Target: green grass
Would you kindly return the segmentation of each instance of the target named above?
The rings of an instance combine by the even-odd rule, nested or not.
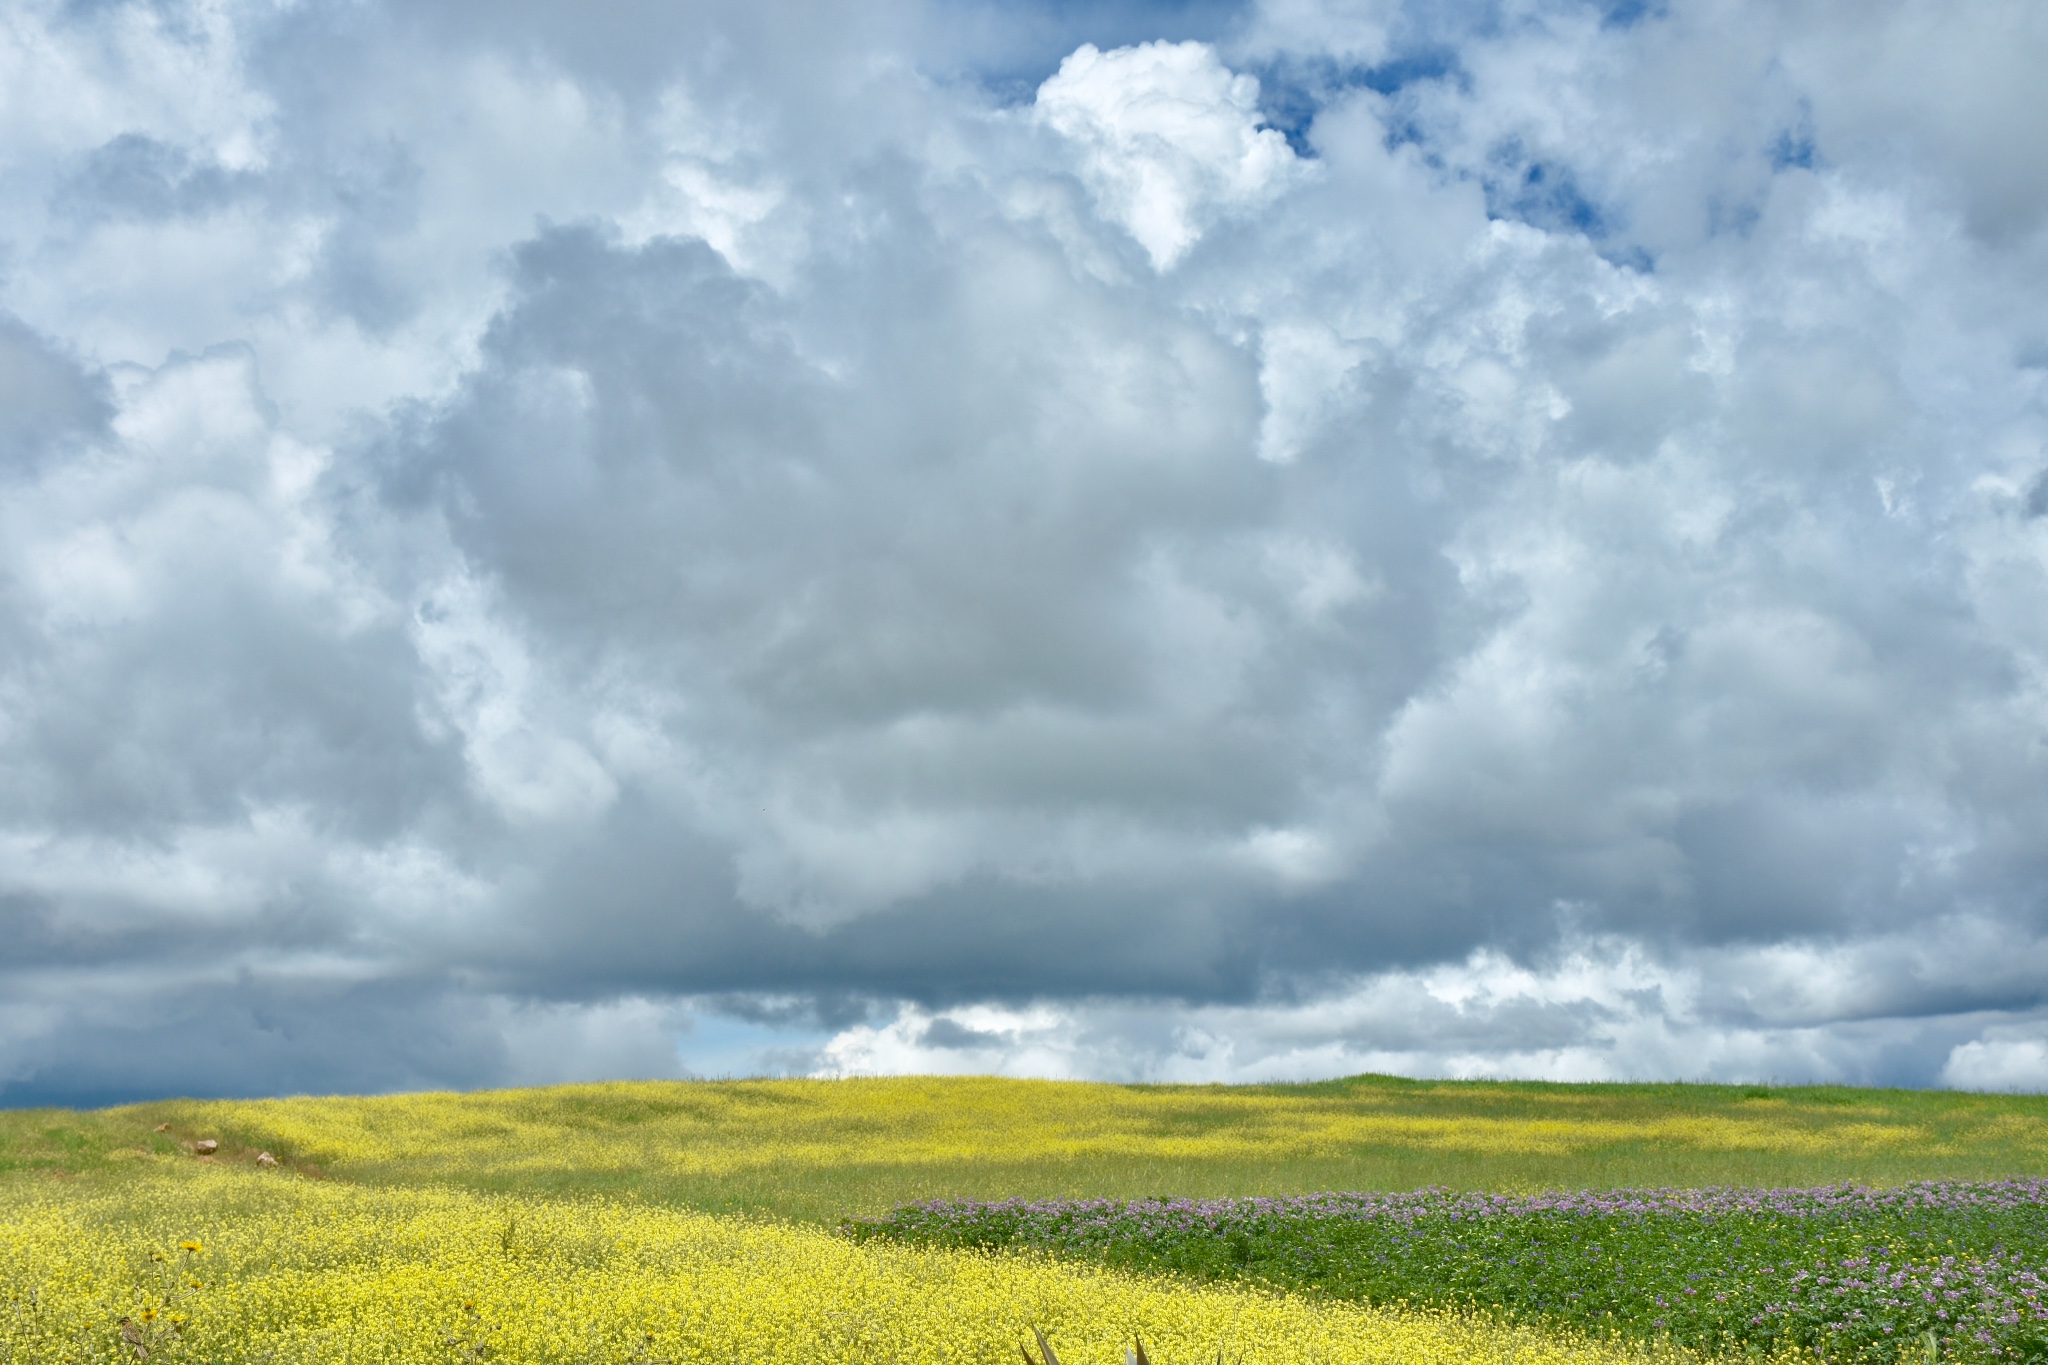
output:
[[[148,1191],[219,1182],[266,1150],[303,1175],[387,1190],[453,1187],[497,1196],[608,1196],[631,1203],[750,1213],[829,1226],[926,1198],[1223,1196],[1434,1187],[1517,1192],[1638,1186],[1897,1184],[1921,1179],[2048,1176],[2048,1097],[1835,1088],[1414,1082],[1369,1076],[1303,1086],[1128,1086],[958,1078],[606,1084],[501,1092],[241,1101],[174,1100],[99,1111],[0,1111],[0,1196],[21,1208],[82,1207],[98,1196],[151,1202]],[[2013,1294],[2047,1294],[2048,1231],[2020,1218],[1863,1221],[1494,1219],[1481,1226],[1450,1218],[1332,1230],[1306,1223],[1200,1231],[1172,1246],[1052,1247],[1060,1253],[1203,1278],[1252,1278],[1343,1299],[1457,1306],[1730,1354],[1791,1348],[1858,1365],[1914,1365],[1926,1356],[1921,1333],[1937,1331],[1940,1359],[1966,1365],[2048,1360],[2048,1335],[2025,1321],[1938,1319],[1939,1302],[1894,1294],[1851,1323],[1832,1300],[1794,1302],[1787,1275],[1864,1276],[1841,1263],[1867,1257],[1926,1286],[1960,1268]],[[221,1144],[208,1172],[190,1146],[204,1136]]]
[[[0,1111],[0,1179],[117,1179],[139,1165],[186,1159],[179,1141],[215,1135],[230,1162],[267,1148],[304,1170],[366,1184],[612,1196],[719,1212],[744,1210],[824,1224],[923,1198],[1281,1194],[1334,1189],[1409,1189],[1427,1185],[1500,1190],[1718,1184],[1769,1186],[2048,1174],[2048,1097],[1815,1087],[1417,1082],[1370,1076],[1308,1085],[1136,1087],[922,1078],[891,1081],[646,1083],[455,1095],[288,1101],[168,1101],[101,1111]]]
[[[84,1174],[105,1175],[129,1169],[129,1159],[142,1153],[169,1157],[181,1151],[177,1139],[150,1131],[154,1124],[142,1123],[131,1110],[82,1111],[58,1109],[0,1110],[0,1178],[43,1177],[69,1178]]]
[[[855,1239],[1002,1252],[1039,1250],[1068,1259],[1196,1280],[1244,1280],[1341,1300],[1491,1311],[1527,1323],[1649,1342],[1665,1340],[1711,1356],[1783,1358],[1789,1354],[1871,1365],[1930,1359],[1971,1361],[2048,1360],[2048,1206],[2037,1181],[1914,1185],[1890,1200],[1844,1191],[1712,1194],[1643,1200],[1606,1194],[1318,1196],[1303,1200],[996,1202],[913,1206],[846,1227]]]

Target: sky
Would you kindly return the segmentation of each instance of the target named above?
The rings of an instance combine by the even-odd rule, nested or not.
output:
[[[1244,0],[863,0],[15,0],[0,9],[0,1105],[498,1086],[616,1077],[964,1072],[1149,1081],[1300,1079],[1354,1073],[2048,1088],[2048,311],[2048,9],[2031,0]]]

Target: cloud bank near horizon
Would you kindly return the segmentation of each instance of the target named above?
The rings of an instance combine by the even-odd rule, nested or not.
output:
[[[947,1070],[1185,1080],[1403,1074],[1764,1079],[2044,1087],[2048,1082],[2048,130],[2033,113],[2048,17],[2030,4],[1505,3],[996,6],[963,1],[605,6],[30,0],[0,24],[0,1061],[0,1103],[499,1084],[620,1075]]]

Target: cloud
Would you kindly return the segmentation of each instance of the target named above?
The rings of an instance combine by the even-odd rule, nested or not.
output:
[[[0,1066],[10,1099],[500,1083],[572,1076],[920,1068],[1165,1079],[1303,1076],[1340,1071],[2034,1084],[2044,919],[2048,533],[2039,297],[2047,258],[2013,92],[2040,27],[2015,3],[1934,25],[1935,10],[1667,6],[1626,21],[1560,0],[1489,20],[1436,6],[1272,4],[1234,11],[903,4],[632,7],[571,24],[549,6],[27,6],[0,28],[0,70],[68,82],[77,99],[0,101],[0,833]]]
[[[970,1005],[935,1012],[910,1005],[891,1018],[853,1025],[832,1036],[817,1052],[817,1074],[984,1073],[1149,1082],[1306,1080],[1367,1071],[1429,1077],[1617,1081],[1653,1076],[1679,1080],[1938,1084],[1980,1089],[2037,1089],[2042,1082],[2041,1001],[2029,986],[2004,1001],[2031,1022],[1985,1026],[1993,1012],[1935,1008],[1923,1019],[1896,1017],[1892,1000],[1867,1013],[1854,998],[1901,971],[1924,972],[1909,944],[1871,944],[1854,954],[1780,948],[1742,949],[1675,962],[1657,958],[1624,938],[1573,938],[1532,964],[1480,949],[1462,961],[1351,978],[1300,999],[1250,1004],[1214,1003],[1167,1010],[1130,1001],[1096,999],[1018,1007]],[[2008,980],[2030,979],[2038,946]]]
[[[1298,166],[1281,133],[1258,126],[1256,78],[1227,71],[1206,44],[1154,42],[1104,53],[1085,43],[1038,90],[1033,113],[1048,126],[1080,148],[1080,171],[1106,215],[1126,228],[1145,249],[1157,270],[1174,265],[1199,239],[1204,219],[1221,212],[1244,211],[1274,196]]]
[[[112,413],[103,382],[69,357],[55,351],[47,341],[12,317],[0,317],[0,469],[27,465],[101,432]]]
[[[1939,1077],[1944,1084],[1958,1088],[1983,1091],[2015,1091],[2038,1092],[2048,1087],[2048,1041],[2038,1037],[2012,1036],[2009,1029],[1997,1029],[1988,1036],[1958,1045],[1951,1053]]]

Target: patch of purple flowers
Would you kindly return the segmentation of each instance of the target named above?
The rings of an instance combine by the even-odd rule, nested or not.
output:
[[[1656,1337],[1712,1351],[1798,1347],[1832,1360],[1917,1363],[1929,1358],[2048,1361],[2048,1179],[1926,1182],[1890,1188],[1847,1185],[1802,1189],[1646,1189],[1505,1195],[1435,1189],[1227,1199],[944,1200],[905,1205],[884,1218],[848,1224],[850,1235],[979,1247],[1029,1246],[1138,1268],[1241,1277],[1354,1299],[1483,1307],[1603,1332]]]
[[[902,1205],[884,1221],[897,1224],[970,1226],[998,1219],[1024,1233],[1027,1229],[1071,1235],[1093,1228],[1122,1235],[1223,1228],[1273,1219],[1345,1220],[1378,1219],[1409,1226],[1419,1221],[1566,1215],[1613,1217],[1772,1215],[1797,1218],[2048,1206],[2048,1178],[1985,1182],[1924,1182],[1887,1188],[1848,1184],[1810,1188],[1760,1189],[1729,1187],[1560,1191],[1522,1196],[1429,1188],[1408,1192],[1336,1192],[1292,1196],[1197,1199],[936,1200]]]

